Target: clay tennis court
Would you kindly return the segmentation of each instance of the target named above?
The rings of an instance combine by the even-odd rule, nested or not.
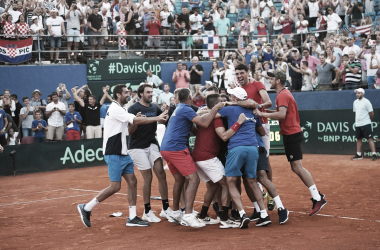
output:
[[[285,225],[278,225],[278,216],[276,211],[269,212],[273,224],[266,227],[255,227],[252,222],[247,230],[233,229],[219,229],[219,225],[209,225],[201,229],[194,229],[163,221],[145,228],[125,227],[128,212],[127,193],[127,185],[123,184],[120,192],[97,206],[93,211],[91,219],[93,227],[87,228],[82,224],[76,207],[78,203],[88,202],[102,189],[108,185],[109,181],[106,167],[96,167],[14,176],[0,177],[0,249],[134,249],[282,249],[380,249],[380,206],[379,202],[380,192],[380,162],[367,159],[354,162],[350,160],[350,156],[334,155],[304,155],[304,165],[312,174],[319,190],[325,194],[328,204],[314,217],[307,216],[311,209],[310,193],[296,175],[292,173],[284,155],[270,157],[274,171],[274,182],[285,206],[290,211],[289,220]],[[137,211],[140,218],[143,212],[142,187],[142,176],[137,171],[138,187]],[[199,187],[195,205],[195,210],[200,211],[206,186],[202,183]],[[254,209],[244,193],[242,201],[249,216]],[[170,172],[166,170],[169,187],[169,197],[172,197],[172,188],[174,180]],[[155,199],[150,203],[157,214],[161,211],[161,201]],[[159,195],[156,178],[152,190],[152,196]],[[108,217],[111,213],[119,211],[123,213],[123,217]],[[214,211],[210,208],[209,214],[215,218]]]

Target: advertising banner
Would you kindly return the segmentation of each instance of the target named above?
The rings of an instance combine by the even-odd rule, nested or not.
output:
[[[150,69],[152,73],[160,77],[161,77],[161,67],[159,59],[105,59],[101,60],[96,59],[92,60],[87,60],[87,80],[90,81],[118,80],[137,79],[147,79],[146,70]]]
[[[343,154],[354,155],[356,151],[356,139],[355,134],[356,129],[355,124],[355,113],[351,110],[316,110],[314,111],[299,111],[301,126],[304,136],[304,144],[302,146],[304,153],[323,154]],[[372,122],[373,136],[378,154],[379,156],[380,149],[379,151],[380,142],[377,141],[380,135],[380,109],[374,109],[374,119]],[[369,145],[367,139],[363,139],[363,151],[369,151]]]

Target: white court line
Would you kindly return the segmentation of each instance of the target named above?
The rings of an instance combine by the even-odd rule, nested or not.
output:
[[[53,198],[47,199],[37,200],[22,202],[7,204],[0,205],[0,207],[5,206],[10,206],[15,205],[26,204],[40,202],[55,200],[69,198],[82,196],[86,196],[90,194],[85,194],[83,195],[67,196],[63,197]]]
[[[334,218],[344,219],[353,220],[365,221],[365,219],[355,218],[350,217],[336,216],[332,215],[320,214],[318,212],[317,216],[329,217]],[[71,188],[72,190],[81,191],[93,192],[97,193],[100,191],[93,190],[77,189]],[[305,212],[290,211],[289,212],[301,214],[309,214]],[[127,194],[121,193],[116,193],[116,195],[126,195],[127,197]],[[380,222],[380,220],[367,220],[369,221]],[[193,201],[196,203],[202,203],[204,202],[198,201]],[[247,208],[253,208],[255,207],[248,206],[244,206]],[[137,195],[137,196],[142,197],[141,195]],[[171,200],[173,199],[168,199]]]
[[[26,193],[13,195],[5,196],[0,196],[0,198],[13,197],[25,195],[31,194],[44,193],[54,192],[59,191],[66,190],[68,189],[56,189],[58,190],[54,190],[46,191],[36,192]]]

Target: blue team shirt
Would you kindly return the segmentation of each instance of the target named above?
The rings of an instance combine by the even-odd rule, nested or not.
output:
[[[219,110],[218,113],[223,117],[227,118],[228,122],[228,126],[231,127],[238,119],[241,113],[244,113],[248,119],[242,124],[237,132],[231,137],[229,141],[228,148],[229,149],[239,146],[259,146],[258,142],[256,138],[256,127],[261,127],[262,125],[258,116],[254,115],[252,112],[252,110],[238,106],[228,106]]]
[[[271,51],[270,55],[269,53],[263,52],[263,60],[264,62],[267,61],[269,62],[270,68],[271,70],[272,68],[272,64],[270,64],[270,60],[272,59],[274,63],[275,59],[275,58],[273,54],[273,51]]]
[[[190,106],[186,104],[180,103],[176,107],[170,119],[162,141],[161,146],[161,151],[181,151],[186,149],[187,147],[186,145],[188,141],[193,123],[192,120],[194,117],[198,115]]]
[[[108,110],[111,104],[112,103],[105,103],[101,106],[100,111],[100,118],[105,118]]]
[[[37,138],[44,138],[45,136],[44,128],[40,129],[39,129],[34,132],[34,137]],[[38,124],[41,123],[43,127],[47,127],[47,125],[46,121],[41,119],[40,121],[36,120],[35,119],[32,123],[32,128],[37,128]]]
[[[1,131],[4,127],[4,118],[7,118],[6,114],[4,110],[0,109],[0,129]],[[1,136],[5,136],[5,133],[1,134],[3,135],[0,135]]]
[[[74,126],[70,128],[68,127],[66,127],[66,131],[73,130],[80,131],[79,125],[77,121],[74,119],[74,115],[76,115],[78,120],[81,120],[82,122],[82,118],[79,112],[75,111],[74,112],[72,115],[70,112],[68,112],[65,114],[65,123],[70,122],[68,121],[74,120],[73,124],[72,122],[71,124]]]

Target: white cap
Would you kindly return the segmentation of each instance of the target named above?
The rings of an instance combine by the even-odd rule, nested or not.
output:
[[[207,84],[213,85],[211,81],[205,81],[206,85]]]
[[[58,13],[58,10],[56,8],[52,8],[54,9],[50,10],[50,12],[54,12]]]
[[[235,96],[239,99],[241,100],[245,100],[247,99],[247,95],[246,91],[242,88],[241,87],[237,87],[232,89],[227,89],[227,93]]]
[[[32,16],[32,20],[37,19],[39,17],[35,16]]]
[[[357,88],[359,89],[355,89],[355,93],[361,93],[365,94],[365,92],[363,88]]]

